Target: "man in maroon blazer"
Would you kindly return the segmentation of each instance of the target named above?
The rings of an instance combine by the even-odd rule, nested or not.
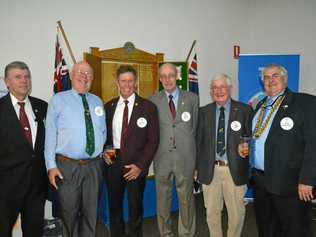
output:
[[[113,162],[105,152],[103,157],[108,165],[106,169],[106,178],[109,198],[110,226],[111,236],[120,237],[125,236],[125,226],[122,216],[123,210],[123,196],[126,187],[128,195],[128,209],[129,217],[128,224],[129,226],[127,236],[139,237],[142,236],[143,198],[143,194],[145,186],[147,173],[159,143],[159,127],[157,109],[153,103],[139,96],[135,92],[137,85],[137,74],[134,68],[128,65],[123,65],[117,71],[117,79],[116,83],[119,90],[120,96],[111,100],[105,105],[107,125],[107,145],[112,145],[116,152],[116,157]]]

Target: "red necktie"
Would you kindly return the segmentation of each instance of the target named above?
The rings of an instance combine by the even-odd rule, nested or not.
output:
[[[125,141],[126,134],[128,127],[128,105],[129,101],[128,100],[124,100],[125,105],[123,113],[122,128],[121,132],[120,149],[122,149],[124,144],[124,139]]]
[[[173,95],[169,95],[169,107],[172,115],[173,121],[176,117],[176,111],[175,106],[173,100]]]
[[[19,115],[20,123],[23,130],[25,136],[30,145],[33,146],[32,139],[32,135],[30,126],[29,121],[26,114],[25,109],[25,103],[23,102],[18,102],[19,107],[20,105]]]

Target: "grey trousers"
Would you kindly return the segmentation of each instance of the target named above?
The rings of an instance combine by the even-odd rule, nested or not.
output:
[[[57,165],[63,176],[63,180],[59,180],[57,184],[58,188],[57,192],[60,203],[60,211],[64,229],[64,237],[95,237],[95,232],[97,220],[97,213],[100,185],[103,176],[104,162],[102,159],[96,159],[86,164],[81,164],[68,161],[61,161],[57,160]]]
[[[195,233],[196,223],[196,217],[195,204],[193,192],[193,176],[186,177],[182,174],[175,175],[172,171],[168,175],[162,176],[155,175],[157,198],[157,217],[160,235],[162,237],[171,237],[176,236],[172,233],[170,213],[172,197],[172,191],[173,181],[175,180],[176,189],[178,198],[179,205],[179,209],[178,230],[179,237],[193,237]]]

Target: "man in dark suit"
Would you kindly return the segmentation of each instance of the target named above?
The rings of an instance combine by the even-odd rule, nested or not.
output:
[[[288,78],[286,69],[279,65],[268,65],[262,73],[264,89],[267,96],[259,103],[256,109],[252,124],[253,132],[253,138],[250,149],[251,155],[252,177],[251,181],[254,186],[254,204],[259,234],[260,237],[279,237],[281,232],[287,237],[309,236],[309,202],[313,197],[312,190],[316,183],[315,130],[315,97],[301,93],[294,93],[287,88],[287,82]]]
[[[111,236],[116,237],[125,236],[124,222],[122,217],[123,195],[126,187],[128,195],[129,231],[126,236],[137,237],[142,236],[143,197],[147,173],[159,143],[159,128],[157,110],[153,103],[139,96],[135,93],[137,81],[137,75],[134,67],[122,65],[117,72],[117,85],[119,90],[120,96],[106,103],[105,108],[107,116],[107,130],[108,132],[107,145],[111,143],[116,151],[116,157],[113,163],[107,153],[103,154],[108,165],[106,171],[106,178],[108,190],[110,217],[110,224]]]
[[[47,187],[47,177],[43,152],[45,133],[44,123],[47,107],[47,103],[39,99],[29,96],[31,88],[31,74],[27,65],[23,62],[16,61],[7,65],[5,69],[5,82],[10,93],[0,99],[0,189],[0,237],[10,237],[14,225],[19,213],[21,214],[21,223],[23,236],[28,237],[41,237],[43,227],[44,209]]]
[[[212,78],[210,91],[214,102],[200,108],[197,135],[197,163],[198,179],[202,184],[204,200],[207,213],[207,221],[211,237],[223,237],[221,224],[223,204],[225,202],[228,214],[228,237],[236,237],[241,235],[245,214],[245,209],[243,199],[247,188],[249,164],[248,157],[242,158],[238,153],[238,146],[242,137],[249,137],[251,133],[251,118],[252,110],[250,106],[231,99],[231,82],[229,78],[226,74],[217,74]]]

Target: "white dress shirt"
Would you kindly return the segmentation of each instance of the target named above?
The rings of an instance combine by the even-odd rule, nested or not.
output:
[[[125,102],[124,104],[125,99],[124,98],[120,96],[120,97],[117,104],[113,118],[112,125],[113,146],[116,149],[120,149],[121,135],[122,128],[123,114],[125,106]],[[131,96],[126,99],[129,103],[128,104],[128,122],[129,122],[132,112],[135,100],[135,94],[134,92]]]
[[[37,132],[37,126],[36,117],[34,113],[30,102],[28,97],[26,97],[23,101],[19,101],[15,96],[10,93],[11,101],[17,115],[17,116],[19,120],[20,109],[20,105],[19,107],[18,102],[24,102],[25,104],[24,109],[25,107],[25,112],[27,116],[30,126],[31,130],[33,147],[34,148]]]

